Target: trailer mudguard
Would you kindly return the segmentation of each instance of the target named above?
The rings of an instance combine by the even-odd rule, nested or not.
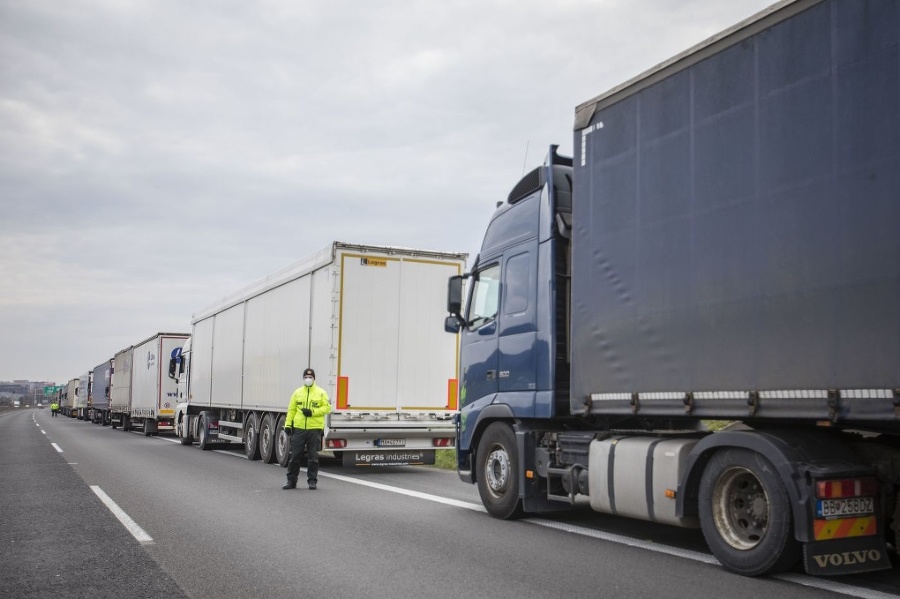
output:
[[[699,515],[698,492],[703,469],[710,458],[720,448],[744,448],[761,454],[774,465],[784,484],[791,501],[796,540],[806,543],[811,541],[811,505],[814,500],[814,479],[829,477],[855,477],[875,474],[875,468],[859,461],[846,445],[828,433],[822,432],[769,429],[757,430],[723,431],[707,436],[696,445],[688,458],[686,469],[678,486],[676,498],[676,513],[678,517]]]

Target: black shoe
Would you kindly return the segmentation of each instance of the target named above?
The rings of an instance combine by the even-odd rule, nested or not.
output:
[[[285,490],[294,489],[296,488],[296,483],[287,483],[281,488]]]
[[[316,490],[317,487],[317,483],[315,482],[310,482],[308,486],[310,490]]]

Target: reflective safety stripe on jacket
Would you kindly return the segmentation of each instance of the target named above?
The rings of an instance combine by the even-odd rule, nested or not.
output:
[[[333,410],[325,390],[314,384],[309,387],[303,386],[296,389],[291,397],[286,418],[286,427],[291,427],[295,429],[324,429],[325,416]],[[312,416],[306,417],[302,411],[303,407],[311,410]]]

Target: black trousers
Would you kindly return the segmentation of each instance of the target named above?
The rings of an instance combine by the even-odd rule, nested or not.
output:
[[[291,447],[287,475],[287,481],[293,484],[297,483],[302,458],[306,453],[307,459],[307,483],[317,483],[317,475],[319,467],[318,460],[318,453],[321,448],[321,441],[324,430],[318,429],[305,430],[296,428],[291,438]]]

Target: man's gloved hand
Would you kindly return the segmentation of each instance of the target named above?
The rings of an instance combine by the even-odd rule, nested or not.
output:
[[[284,431],[286,435],[291,436],[293,433],[293,428],[291,427],[284,427]]]
[[[312,415],[312,411],[308,408],[302,408],[302,413],[307,417],[311,417]]]

